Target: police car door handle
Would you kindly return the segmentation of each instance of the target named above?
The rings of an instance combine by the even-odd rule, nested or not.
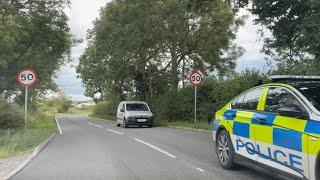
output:
[[[267,123],[266,119],[261,118],[259,119],[258,120],[259,124],[263,124],[263,125],[267,124]]]

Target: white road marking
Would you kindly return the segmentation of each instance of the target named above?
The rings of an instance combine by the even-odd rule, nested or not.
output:
[[[135,138],[133,139],[138,142],[139,142],[148,146],[166,155],[172,158],[176,158],[177,157],[172,154],[157,147],[151,144],[139,139]]]
[[[108,131],[121,135],[125,134],[123,133],[109,129],[107,129]]]
[[[60,135],[64,134],[63,133],[58,120],[56,116],[55,119],[55,120],[59,130]]]
[[[195,169],[201,172],[204,172],[204,170],[200,168],[197,168]]]
[[[99,128],[103,128],[103,126],[98,125],[88,122],[89,124]]]

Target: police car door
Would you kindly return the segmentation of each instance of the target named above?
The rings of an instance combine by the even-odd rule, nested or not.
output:
[[[287,88],[283,87],[270,87],[266,94],[265,105],[263,111],[254,115],[252,122],[255,126],[256,153],[258,154],[258,162],[283,171],[289,174],[304,178],[308,176],[308,155],[302,152],[307,152],[306,148],[307,148],[306,139],[304,133],[305,126],[308,115],[304,105],[303,105],[301,100]]]
[[[233,132],[231,136],[236,153],[252,160],[257,161],[258,159],[257,155],[254,150],[256,146],[254,138],[254,131],[251,125],[252,118],[257,109],[258,104],[261,97],[263,93],[264,88],[256,88],[246,92],[240,96],[236,99],[236,103],[232,104],[232,108],[236,110],[236,115],[232,125]]]

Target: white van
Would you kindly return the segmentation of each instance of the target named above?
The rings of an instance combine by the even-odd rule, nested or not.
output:
[[[150,109],[147,103],[146,102],[138,101],[123,101],[118,105],[117,112],[117,124],[118,128],[121,124],[124,128],[126,128],[130,125],[137,125],[140,127],[145,126],[152,127],[153,125],[153,114]]]

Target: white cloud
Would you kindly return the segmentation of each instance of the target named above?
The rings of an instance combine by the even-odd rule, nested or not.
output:
[[[245,9],[241,9],[240,13],[239,11],[239,16],[247,16],[247,18],[244,26],[240,28],[237,34],[237,36],[236,43],[245,49],[246,52],[244,54],[237,62],[237,70],[240,71],[244,69],[242,68],[248,68],[263,69],[266,65],[265,59],[264,61],[265,56],[261,51],[261,50],[263,46],[263,40],[258,32],[258,30],[262,28],[262,26],[260,25],[256,25],[254,22],[255,16],[251,15],[249,11]],[[270,32],[266,31],[264,27],[265,34],[269,36],[270,36]]]
[[[66,12],[69,18],[69,25],[71,29],[71,34],[75,36],[76,38],[85,40],[84,42],[75,47],[72,48],[72,62],[61,67],[57,73],[57,77],[55,81],[59,86],[63,90],[67,92],[73,99],[78,100],[87,100],[88,98],[84,96],[84,89],[81,82],[81,79],[78,79],[75,69],[79,62],[79,58],[82,53],[86,47],[86,41],[85,41],[88,29],[92,28],[92,23],[99,15],[99,11],[101,7],[107,5],[105,4],[111,0],[80,0],[82,1],[76,0],[71,0],[71,7],[66,9]]]

